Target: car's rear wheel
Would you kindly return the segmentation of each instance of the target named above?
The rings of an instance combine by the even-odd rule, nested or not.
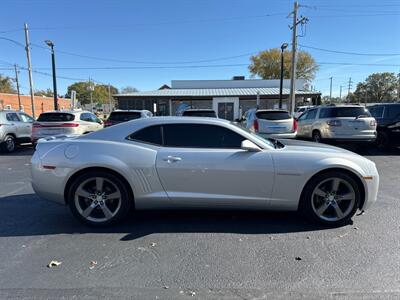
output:
[[[4,152],[10,153],[15,151],[16,147],[16,143],[15,138],[11,135],[6,135],[2,144],[1,147]]]
[[[390,146],[390,141],[388,136],[387,133],[383,132],[378,132],[376,142],[376,144],[379,150],[387,150]]]
[[[348,224],[358,209],[361,198],[361,194],[358,186],[354,179],[345,172],[336,171],[332,171],[313,177],[307,184],[302,194],[302,198],[300,204],[300,208],[307,217],[320,223],[331,226],[340,226]]]
[[[73,215],[86,224],[93,226],[103,226],[113,224],[121,220],[126,216],[130,209],[132,202],[129,196],[130,195],[127,188],[122,180],[113,174],[101,171],[97,171],[84,174],[76,178],[69,188],[68,195],[68,203]]]
[[[321,134],[318,130],[314,130],[312,134],[312,140],[317,143],[318,143],[322,142],[322,138]]]

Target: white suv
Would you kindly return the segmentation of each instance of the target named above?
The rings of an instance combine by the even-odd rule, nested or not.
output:
[[[37,121],[33,124],[32,135],[32,139],[33,143],[36,143],[38,139],[51,136],[62,135],[80,135],[99,130],[103,128],[103,122],[94,114],[88,111],[72,110],[70,111],[54,111],[43,113],[38,117]]]
[[[13,152],[16,148],[17,143],[30,143],[31,141],[32,124],[34,120],[33,118],[25,113],[20,111],[6,110],[0,110],[0,148],[5,152]]]
[[[297,137],[310,138],[316,142],[320,142],[323,140],[363,142],[374,142],[376,138],[376,121],[365,107],[354,105],[343,105],[339,106],[322,106],[310,109],[301,115],[298,119]]]

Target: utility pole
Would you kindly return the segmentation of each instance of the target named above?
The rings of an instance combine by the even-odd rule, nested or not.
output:
[[[397,101],[400,101],[400,71],[398,74],[398,81],[397,96]]]
[[[28,72],[29,76],[30,92],[31,98],[31,103],[32,115],[34,119],[35,117],[35,112],[34,93],[33,83],[32,72],[31,61],[30,50],[30,46],[29,35],[28,26],[25,22],[24,26],[25,34],[25,39],[26,45],[25,49],[27,54]]]
[[[342,86],[340,86],[340,93],[339,96],[341,102],[342,99]]]
[[[55,60],[54,43],[50,40],[46,40],[45,43],[51,48],[52,66],[53,87],[54,108],[55,111],[59,110],[58,107],[58,97],[57,92],[56,73]]]
[[[297,1],[295,1],[294,4],[294,9],[292,13],[293,17],[293,25],[290,29],[292,30],[292,60],[291,71],[290,92],[290,113],[293,114],[294,112],[296,103],[295,98],[295,91],[296,85],[295,87],[296,79],[296,67],[297,61],[296,61],[297,39],[297,25],[301,24],[305,24],[308,20],[307,18],[303,17],[299,20],[297,20],[297,14],[299,6]]]
[[[331,105],[332,103],[332,83],[333,77],[330,77],[330,96],[329,99]]]
[[[94,85],[93,87],[91,79],[89,76],[89,85],[90,97],[91,109],[92,114],[93,112],[93,97]]]
[[[108,85],[108,89],[109,103],[109,111],[111,114],[112,110],[111,95],[111,88],[109,83]]]
[[[350,91],[352,87],[352,82],[351,77],[349,78],[348,87],[347,102],[348,104],[349,102],[349,97]]]
[[[20,93],[19,84],[18,73],[19,71],[17,70],[17,66],[18,65],[14,64],[15,72],[15,77],[17,89],[18,98],[18,102],[19,108],[18,110],[21,110],[21,104]]]

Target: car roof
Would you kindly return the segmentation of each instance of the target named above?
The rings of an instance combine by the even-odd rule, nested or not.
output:
[[[49,111],[41,113],[41,114],[56,113],[61,113],[76,114],[87,113],[91,113],[93,112],[82,110],[62,110],[56,111],[58,110],[52,110],[54,111]]]
[[[280,109],[259,109],[255,112],[288,112],[288,110]]]
[[[169,124],[201,124],[229,126],[233,126],[230,121],[225,120],[216,118],[204,117],[194,117],[166,116],[161,117],[143,118],[133,120],[116,125],[108,127],[85,136],[82,136],[78,138],[87,139],[117,140],[119,141],[123,139],[127,136],[136,131],[149,126]]]
[[[124,110],[118,109],[111,112],[112,113],[117,112],[121,113],[120,112],[124,113],[125,112],[141,112],[139,113],[144,112],[150,112],[147,110]]]

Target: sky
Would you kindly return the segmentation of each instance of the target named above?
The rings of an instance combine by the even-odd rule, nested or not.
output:
[[[77,81],[92,78],[99,83],[109,83],[118,88],[131,85],[142,91],[156,89],[172,80],[185,79],[230,79],[237,74],[250,78],[248,67],[250,56],[266,49],[279,47],[284,42],[291,42],[291,31],[289,27],[293,19],[287,17],[293,9],[293,0],[157,0],[2,0],[0,12],[0,73],[14,77],[13,64],[26,68],[27,64],[26,54],[22,45],[25,41],[23,27],[26,22],[30,28],[31,51],[34,87],[38,89],[52,88],[50,52],[44,41],[50,39],[55,43],[58,93],[65,94],[68,86]],[[303,29],[299,28],[299,49],[308,51],[320,66],[315,79],[311,84],[325,95],[329,94],[331,76],[333,96],[339,96],[340,85],[343,89],[342,96],[347,95],[348,81],[351,76],[353,90],[358,82],[363,81],[370,74],[376,72],[400,72],[400,2],[396,0],[300,0],[299,14],[310,19]],[[29,84],[27,71],[20,71],[21,93],[29,94]],[[324,50],[355,53],[360,55],[329,52]]]

